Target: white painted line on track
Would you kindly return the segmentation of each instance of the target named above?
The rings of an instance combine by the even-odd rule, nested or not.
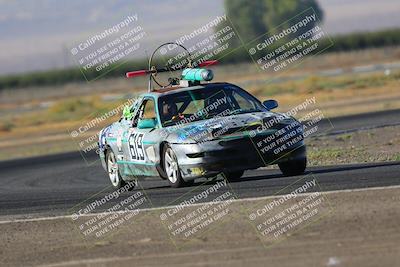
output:
[[[353,192],[358,192],[378,190],[399,189],[400,185],[396,185],[392,186],[370,187],[365,188],[349,189],[338,190],[326,191],[317,191],[323,194],[348,193]],[[15,223],[33,222],[37,222],[49,220],[53,220],[64,219],[68,218],[72,220],[73,215],[60,215],[62,216],[43,217],[24,219],[6,220],[0,221],[0,224]],[[244,202],[251,201],[264,200],[282,197],[288,195],[286,194],[282,195],[274,195],[259,197],[241,198],[232,200],[232,202]],[[80,215],[78,217],[88,217],[106,213],[109,214],[115,214],[115,213],[119,214],[128,213],[134,211],[116,211],[114,212],[107,212],[91,213]],[[155,207],[153,208],[139,209],[139,211],[148,211],[163,210],[177,208],[178,204],[173,206]],[[202,202],[194,204],[186,207],[193,207],[208,204],[214,205],[220,202]],[[303,193],[298,196],[308,196],[316,192]]]
[[[76,260],[54,263],[39,265],[41,267],[50,267],[67,266],[84,265],[82,264],[88,265],[92,265],[96,266],[96,264],[107,263],[111,262],[115,264],[116,261],[124,261],[136,259],[146,259],[150,258],[152,259],[159,258],[163,259],[167,258],[171,258],[179,256],[193,256],[205,254],[209,255],[210,254],[216,254],[238,252],[242,252],[260,250],[266,249],[264,247],[256,246],[250,247],[233,247],[226,249],[201,250],[192,251],[188,252],[182,252],[163,254],[159,255],[159,254],[146,255],[126,256],[120,257],[100,258],[84,259],[80,260]],[[227,259],[219,265],[227,265]],[[195,264],[202,266],[205,264]],[[194,266],[192,263],[190,266]]]

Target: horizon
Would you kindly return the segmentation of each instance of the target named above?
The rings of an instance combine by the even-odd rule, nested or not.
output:
[[[0,45],[0,61],[4,64],[0,65],[0,75],[16,74],[74,67],[78,67],[70,53],[71,47],[95,33],[112,26],[128,14],[139,14],[139,25],[145,25],[147,36],[143,43],[149,51],[154,43],[158,44],[163,42],[175,40],[180,36],[190,32],[215,17],[224,14],[223,0],[214,1],[206,6],[199,0],[188,2],[180,0],[163,1],[157,0],[153,1],[145,6],[134,4],[138,1],[109,1],[98,7],[93,0],[82,3],[75,1],[70,1],[57,6],[48,1],[42,0],[21,4],[21,0],[17,0],[11,3],[7,1],[0,1],[0,21],[3,26],[0,30],[2,38]],[[395,16],[400,10],[400,4],[395,0],[386,0],[378,2],[371,0],[352,0],[351,2],[343,0],[318,0],[325,15],[323,25],[327,32],[331,35],[365,31],[373,31],[390,28],[394,28],[400,26],[400,16]],[[131,59],[144,58],[144,54],[136,53]],[[164,19],[164,17],[173,18],[179,16],[179,20]],[[197,10],[196,15],[188,11]],[[112,16],[107,15],[112,11]]]

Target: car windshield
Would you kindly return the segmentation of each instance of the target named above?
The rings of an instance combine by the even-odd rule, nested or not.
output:
[[[164,127],[179,124],[208,119],[218,116],[226,116],[254,112],[267,111],[265,107],[254,97],[242,89],[232,85],[219,85],[221,86],[207,87],[199,89],[185,91],[160,97],[158,102],[161,121]]]

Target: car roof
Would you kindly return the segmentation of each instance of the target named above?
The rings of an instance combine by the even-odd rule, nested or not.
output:
[[[214,88],[226,85],[232,85],[232,84],[224,82],[219,82],[215,83],[211,83],[203,84],[195,86],[187,87],[181,87],[177,86],[173,87],[167,87],[169,88],[155,90],[151,92],[145,93],[141,96],[151,96],[157,98],[161,97],[162,96],[169,95],[181,92],[194,90],[201,89],[214,89]]]

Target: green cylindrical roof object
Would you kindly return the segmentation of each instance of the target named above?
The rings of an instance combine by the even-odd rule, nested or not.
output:
[[[194,81],[211,81],[213,78],[213,73],[211,70],[198,68],[187,68],[183,70],[182,74],[182,78],[183,80]]]

